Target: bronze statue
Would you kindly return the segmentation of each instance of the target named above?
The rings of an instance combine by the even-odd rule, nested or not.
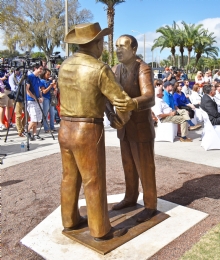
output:
[[[108,28],[101,30],[99,23],[90,24],[79,24],[65,36],[65,42],[79,44],[79,51],[64,61],[61,66],[59,72],[60,105],[61,123],[59,133],[59,142],[61,151],[63,172],[61,187],[61,206],[62,220],[64,228],[63,232],[70,232],[78,227],[87,221],[87,219],[80,216],[78,206],[78,200],[81,184],[83,183],[86,202],[87,206],[88,223],[91,235],[98,241],[104,240],[125,234],[127,230],[124,228],[116,230],[115,228],[111,227],[108,215],[106,187],[106,174],[105,151],[103,119],[106,102],[106,97],[112,104],[115,99],[123,100],[124,107],[124,111],[118,116],[114,114],[115,125],[120,127],[120,124],[128,122],[130,112],[123,112],[134,109],[135,103],[122,89],[116,81],[113,73],[109,66],[98,60],[102,53],[103,49],[103,37],[111,33],[111,29]]]
[[[142,222],[148,220],[156,213],[157,201],[154,154],[154,138],[155,136],[154,127],[151,114],[151,107],[154,106],[155,100],[151,68],[139,58],[136,55],[138,44],[136,39],[130,35],[122,35],[116,42],[116,51],[118,59],[121,64],[117,65],[113,68],[117,81],[122,85],[125,92],[136,102],[136,106],[127,124],[117,131],[118,137],[120,140],[121,153],[126,185],[125,197],[121,202],[113,206],[113,210],[119,210],[136,204],[139,194],[138,189],[140,177],[143,189],[143,197],[145,209],[141,212],[137,221]],[[119,111],[126,111],[126,102],[121,99],[117,99],[112,103]],[[113,117],[114,111],[111,104],[107,104],[106,113],[110,121],[112,126],[114,126],[115,117]]]

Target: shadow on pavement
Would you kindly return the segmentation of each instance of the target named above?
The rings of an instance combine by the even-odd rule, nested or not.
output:
[[[190,204],[194,201],[205,197],[215,199],[220,199],[220,174],[213,174],[211,175],[207,175],[200,178],[196,178],[185,182],[182,187],[171,192],[159,198],[176,203],[181,205],[186,206]],[[181,174],[188,174],[186,173],[178,173]]]

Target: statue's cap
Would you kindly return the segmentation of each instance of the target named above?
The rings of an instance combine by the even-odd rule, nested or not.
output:
[[[102,30],[99,24],[100,23],[86,23],[82,24],[79,24],[74,27],[74,29],[70,30],[66,36],[65,37],[64,42],[68,43],[79,44],[85,44],[90,42],[101,38],[112,33],[112,29],[108,28],[106,28]]]

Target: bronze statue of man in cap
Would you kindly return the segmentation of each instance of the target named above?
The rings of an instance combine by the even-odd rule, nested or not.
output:
[[[127,95],[116,81],[114,75],[109,66],[98,60],[102,53],[103,49],[103,37],[111,33],[111,29],[108,28],[101,30],[99,23],[77,24],[74,29],[67,34],[64,41],[68,43],[79,44],[79,50],[63,62],[59,71],[60,106],[61,122],[59,133],[59,142],[61,151],[63,172],[61,187],[61,206],[62,220],[64,228],[63,232],[69,232],[78,228],[80,224],[87,220],[79,214],[78,201],[81,184],[83,183],[84,190],[87,207],[88,225],[90,230],[90,234],[98,241],[104,240],[125,234],[127,229],[116,229],[111,227],[108,215],[106,184],[106,172],[105,149],[103,119],[107,98],[112,104],[116,98],[124,101],[124,111],[118,116],[114,115],[112,118],[113,124],[116,127],[127,122],[130,116],[130,112],[126,112],[134,109],[136,105],[134,100]]]
[[[136,106],[128,122],[121,129],[117,130],[118,137],[120,140],[121,154],[125,177],[126,188],[124,200],[113,206],[113,210],[118,210],[135,205],[137,201],[139,193],[138,188],[140,178],[143,190],[143,197],[145,209],[140,214],[137,220],[139,222],[143,222],[148,220],[156,214],[157,202],[157,198],[155,174],[154,149],[154,138],[155,136],[154,127],[151,114],[151,107],[154,106],[155,101],[152,72],[150,67],[142,60],[136,56],[138,45],[136,38],[130,35],[122,35],[116,42],[116,53],[120,63],[113,68],[117,80],[122,86],[125,92],[136,102]],[[115,107],[121,111],[126,111],[126,102],[122,99],[118,99],[114,101]],[[111,122],[114,117],[110,117],[115,114],[111,104],[107,104],[106,114]]]

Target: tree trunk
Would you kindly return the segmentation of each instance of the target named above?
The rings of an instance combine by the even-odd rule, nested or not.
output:
[[[176,66],[175,55],[175,47],[173,47],[171,48],[172,58],[172,65]]]
[[[196,59],[195,66],[197,66],[198,62],[201,57],[201,54],[199,53],[196,54]]]
[[[114,23],[114,18],[115,12],[114,7],[110,7],[107,9],[108,25],[108,26],[111,30],[112,28],[112,34],[109,34],[108,37],[109,58],[108,62],[110,66],[114,66],[114,52],[113,39]]]
[[[181,54],[181,67],[184,67],[184,56],[183,58],[184,48],[183,47],[179,47],[181,48],[179,49]]]
[[[190,61],[191,51],[192,51],[192,47],[188,47],[188,61],[187,65],[189,65]]]

